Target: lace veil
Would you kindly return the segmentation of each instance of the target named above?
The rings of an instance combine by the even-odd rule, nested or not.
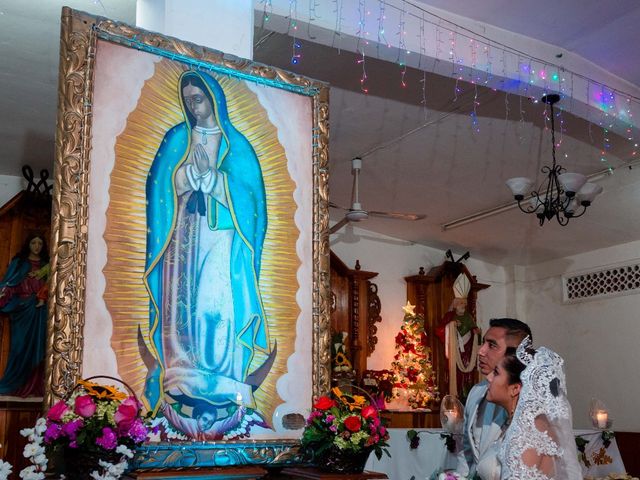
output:
[[[566,395],[566,382],[563,367],[564,361],[558,354],[542,346],[534,353],[531,347],[531,341],[528,336],[519,346],[516,354],[519,360],[525,365],[525,369],[521,374],[522,387],[517,406],[510,425],[505,434],[499,455],[502,466],[501,478],[512,480],[582,480],[582,472],[577,459],[577,453],[572,425],[572,417],[571,408]]]

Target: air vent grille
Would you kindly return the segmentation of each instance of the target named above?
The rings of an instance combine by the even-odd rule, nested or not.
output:
[[[640,293],[640,263],[629,265],[625,265],[603,269],[568,277],[564,277],[564,295],[565,301],[570,302],[602,297]]]

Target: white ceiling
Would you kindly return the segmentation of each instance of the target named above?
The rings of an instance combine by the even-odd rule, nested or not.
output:
[[[640,169],[620,170],[600,182],[606,190],[583,218],[573,220],[567,228],[552,223],[539,228],[536,219],[513,210],[451,230],[441,231],[441,224],[480,210],[505,203],[511,197],[503,181],[516,174],[533,176],[551,158],[549,133],[543,129],[541,106],[524,101],[521,122],[519,97],[509,96],[510,115],[506,116],[505,93],[479,89],[479,134],[471,128],[472,87],[465,84],[458,100],[452,103],[453,83],[449,78],[429,76],[428,112],[421,107],[420,72],[408,72],[408,89],[400,89],[397,66],[369,59],[370,95],[359,94],[359,71],[353,55],[306,42],[304,48],[305,56],[296,71],[331,83],[331,201],[348,206],[351,186],[350,159],[412,130],[424,123],[426,114],[433,124],[389,147],[365,157],[361,179],[361,198],[366,209],[426,213],[429,218],[415,223],[371,218],[361,227],[406,240],[461,252],[469,250],[474,257],[505,265],[533,263],[640,239]],[[0,140],[4,146],[0,174],[18,174],[20,165],[28,163],[37,168],[52,166],[56,100],[60,1],[0,0],[0,86],[16,94],[0,96]],[[634,49],[639,36],[631,26],[640,24],[640,2],[629,0],[610,2],[567,0],[562,2],[489,0],[471,2],[460,0],[430,0],[428,4],[544,40],[586,57],[636,85],[640,85],[640,53]],[[571,169],[588,174],[603,168],[599,153],[603,141],[599,129],[593,127],[590,137],[588,123],[567,114],[559,160]],[[133,23],[135,14],[135,1],[64,1],[75,8]],[[276,33],[255,49],[255,60],[290,69],[291,40]],[[614,167],[629,159],[630,151],[628,143],[614,137],[607,163]],[[556,9],[555,15],[536,13]]]

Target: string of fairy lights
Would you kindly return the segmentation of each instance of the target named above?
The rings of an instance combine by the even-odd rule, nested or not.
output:
[[[481,132],[478,111],[480,106],[479,85],[497,91],[498,87],[505,92],[505,119],[510,117],[509,93],[518,94],[518,137],[522,138],[526,121],[522,100],[527,97],[536,102],[533,93],[541,90],[545,93],[553,91],[569,102],[568,111],[574,111],[574,79],[585,81],[588,106],[598,108],[601,118],[594,118],[590,108],[586,109],[589,139],[595,145],[592,125],[596,122],[602,133],[600,161],[611,170],[607,156],[611,148],[611,132],[623,130],[630,145],[631,157],[637,158],[638,144],[632,110],[640,106],[640,98],[548,61],[522,51],[460,25],[425,8],[405,0],[357,0],[356,64],[362,93],[369,94],[367,59],[371,55],[370,40],[375,38],[375,57],[384,58],[380,49],[398,49],[395,62],[399,68],[399,88],[408,87],[407,70],[410,56],[418,54],[417,69],[421,71],[419,103],[423,106],[425,122],[428,116],[427,100],[428,92],[427,73],[434,73],[439,60],[448,60],[452,66],[451,75],[454,81],[453,102],[457,100],[462,91],[461,82],[472,84],[473,100],[469,114],[473,133]],[[303,44],[298,33],[298,0],[289,0],[289,34],[292,38],[292,64],[296,65],[303,60]],[[345,0],[333,0],[334,30],[332,47],[340,49],[343,32]],[[417,53],[407,47],[407,21],[410,17],[419,23]],[[307,25],[307,37],[312,40],[311,23],[317,19],[318,0],[308,0],[309,21]],[[428,62],[426,26],[435,29],[432,62]],[[398,16],[393,45],[389,35],[390,26],[387,12],[393,10]],[[273,13],[272,0],[259,0],[263,7],[263,25]],[[563,108],[558,108],[556,114],[560,126],[557,147],[562,144],[564,131]],[[509,72],[508,57],[515,57],[517,72]],[[546,128],[550,119],[548,107],[543,114]],[[368,32],[367,25],[375,24],[377,32]],[[515,87],[504,82],[517,79]],[[616,108],[620,101],[625,105],[622,109]],[[499,83],[495,82],[495,74],[499,75]],[[372,11],[372,7],[377,8],[377,14]],[[356,2],[346,2],[353,6]]]

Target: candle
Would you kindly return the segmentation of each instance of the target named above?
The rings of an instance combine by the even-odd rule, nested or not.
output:
[[[597,411],[596,416],[597,424],[598,428],[604,429],[607,427],[608,421],[608,413],[605,411],[599,410],[601,411]]]
[[[457,412],[454,410],[445,410],[444,413],[446,419],[446,423],[449,425],[455,424],[457,420]]]

